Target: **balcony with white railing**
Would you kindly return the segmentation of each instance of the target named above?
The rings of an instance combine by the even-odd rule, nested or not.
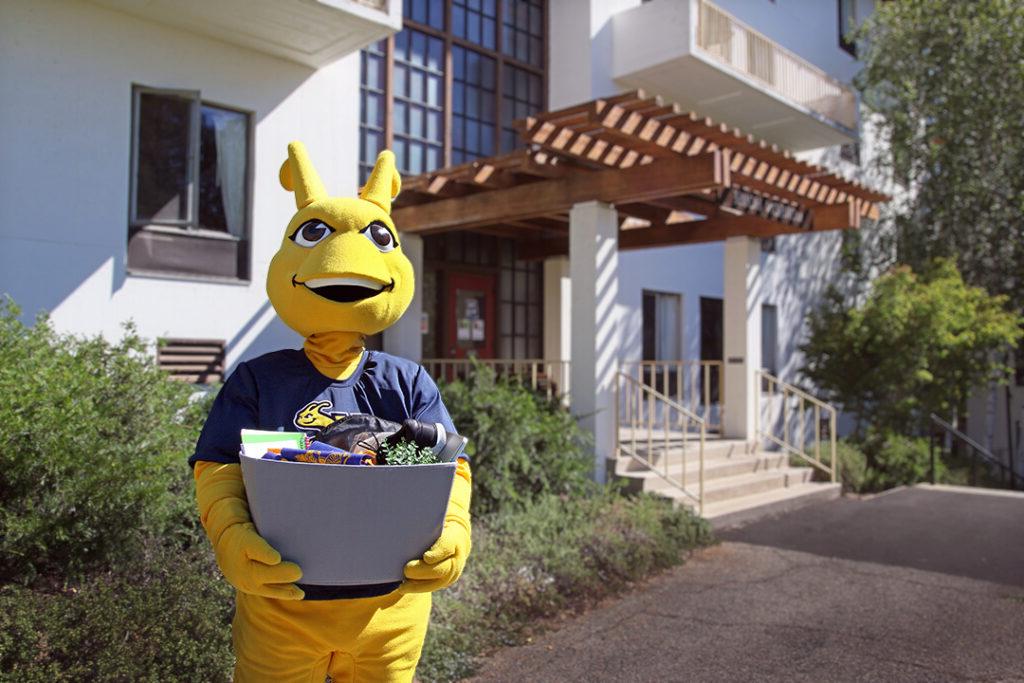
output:
[[[322,67],[402,29],[402,0],[93,0],[98,4],[142,18],[252,49],[313,67]]]
[[[857,141],[858,101],[852,89],[707,0],[653,0],[613,17],[613,79],[624,88],[639,88],[793,151],[799,151]]]

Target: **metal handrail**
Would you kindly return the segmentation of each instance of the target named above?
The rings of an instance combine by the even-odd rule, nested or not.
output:
[[[721,432],[724,412],[724,362],[719,360],[633,360],[620,362],[620,370],[628,375],[635,374],[635,379],[656,389],[659,384],[665,388],[663,395],[681,404],[685,402],[690,412],[696,414],[699,406],[704,405],[704,412],[702,416],[709,430]],[[712,401],[712,385],[716,388],[717,400]]]
[[[1016,472],[998,459],[993,453],[963,432],[932,412],[929,416],[931,422],[952,436],[960,440],[972,448],[973,453],[980,455],[982,460],[999,468],[1002,474],[1008,475],[1011,488],[1016,488]],[[936,483],[936,471],[934,437],[930,441],[930,454],[931,464],[930,479],[932,484]],[[971,485],[976,482],[975,460],[972,456],[971,461]]]
[[[616,460],[624,454],[641,464],[695,502],[699,514],[703,514],[704,494],[704,451],[706,439],[707,425],[705,420],[668,396],[647,384],[620,371],[616,373],[615,390],[615,436],[614,453]],[[696,495],[687,484],[687,466],[688,442],[691,422],[697,426],[699,437],[697,453],[698,469],[698,485]],[[679,480],[671,477],[670,456],[676,442],[673,432],[673,426],[678,426],[681,439]],[[621,434],[624,415],[630,428],[629,445],[624,441]],[[680,418],[678,425],[669,417],[673,410]],[[654,460],[656,452],[660,448],[660,464]],[[622,387],[624,383],[631,388],[624,395]],[[624,397],[628,408],[624,414],[622,403]],[[644,436],[638,440],[640,428],[644,428]],[[646,440],[646,449],[641,455],[641,447]],[[656,437],[656,429],[661,429],[660,438]],[[661,425],[657,424],[659,411],[661,415]]]
[[[570,390],[570,361],[564,360],[535,358],[515,359],[503,358],[491,359],[469,358],[426,358],[419,361],[433,378],[449,381],[465,378],[476,363],[493,369],[496,373],[518,377],[534,391],[544,391],[548,399],[558,397],[567,402]]]
[[[754,417],[755,449],[759,449],[762,438],[780,448],[785,452],[795,455],[830,476],[830,480],[834,483],[840,480],[840,464],[837,457],[837,422],[838,412],[835,407],[797,387],[787,383],[764,370],[756,370],[754,374],[758,399],[755,406]],[[761,406],[762,386],[768,386],[770,396],[782,394],[782,437],[775,435],[770,427],[762,429]],[[823,412],[827,414],[829,422],[829,466],[824,465],[821,460],[821,418]],[[814,451],[813,458],[806,450],[806,411],[808,402],[814,410]],[[790,428],[790,398],[798,399],[797,412],[799,427],[796,431],[797,439]]]

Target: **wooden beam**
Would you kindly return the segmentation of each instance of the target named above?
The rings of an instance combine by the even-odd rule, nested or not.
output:
[[[710,201],[688,196],[677,196],[657,199],[650,202],[651,204],[676,211],[684,211],[690,213],[698,214],[710,218],[715,217],[719,212],[719,205]]]
[[[542,260],[550,257],[569,255],[569,239],[567,235],[548,239],[538,240],[528,240],[520,241],[516,247],[516,256],[517,260],[531,261]]]
[[[802,230],[756,216],[722,216],[717,218],[668,226],[655,226],[648,228],[619,231],[619,248],[624,250],[683,244],[722,241],[729,237],[742,235],[754,237],[767,237],[788,232],[796,232]]]
[[[609,203],[638,202],[729,186],[728,152],[717,151],[690,158],[666,159],[625,169],[612,169],[588,173],[575,173],[565,177],[502,189],[486,191],[462,197],[440,200],[430,203],[398,208],[393,211],[392,218],[401,231],[415,233],[441,232],[546,216],[567,211],[575,204],[595,200]]]
[[[842,229],[859,228],[861,216],[860,204],[857,200],[844,203],[817,207],[812,210],[812,229],[816,231]]]

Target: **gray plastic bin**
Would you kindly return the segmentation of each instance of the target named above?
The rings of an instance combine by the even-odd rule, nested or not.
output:
[[[457,463],[398,466],[343,466],[258,459],[242,456],[241,464],[250,510],[258,532],[285,558],[298,564],[303,572],[301,584],[332,586],[351,586],[403,581],[405,563],[422,556],[440,536]]]

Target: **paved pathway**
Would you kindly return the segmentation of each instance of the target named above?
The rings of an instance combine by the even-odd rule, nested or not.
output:
[[[694,556],[686,565],[658,577],[624,597],[593,610],[530,645],[497,652],[480,673],[482,681],[1024,681],[1024,497],[919,487],[897,491],[867,500],[845,499],[820,503],[719,535],[725,542]]]

